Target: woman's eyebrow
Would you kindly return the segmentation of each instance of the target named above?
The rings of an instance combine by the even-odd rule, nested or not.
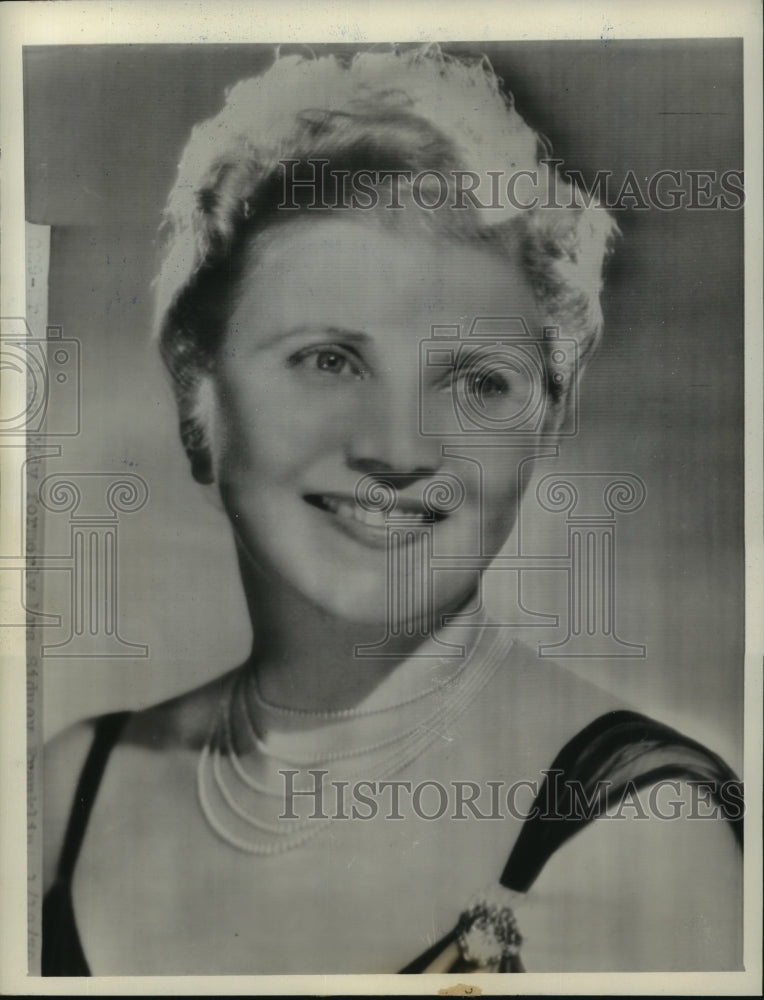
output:
[[[368,334],[361,330],[321,324],[302,324],[286,329],[278,329],[270,336],[265,338],[258,346],[263,349],[287,340],[308,334],[327,336],[333,339],[340,339],[366,345],[370,339]]]

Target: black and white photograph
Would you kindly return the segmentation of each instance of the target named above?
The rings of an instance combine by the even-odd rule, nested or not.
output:
[[[757,993],[760,985],[761,647],[761,301],[760,113],[760,8],[742,1],[697,17],[682,3],[663,28],[656,4],[630,22],[619,3],[580,19],[577,5],[480,4],[471,15],[448,3],[438,24],[426,3],[370,8],[349,2],[303,13],[303,4],[245,5],[157,4],[136,29],[128,4],[8,4],[3,39],[21,38],[2,81],[7,133],[23,142],[4,177],[1,451],[4,501],[2,638],[7,655],[2,763],[16,794],[2,865],[15,876],[16,992],[173,993],[217,982],[228,992]],[[11,30],[12,19],[57,7],[59,30]],[[174,7],[190,19],[168,29]]]

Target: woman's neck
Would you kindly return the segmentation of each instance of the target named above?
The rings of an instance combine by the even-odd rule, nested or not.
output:
[[[411,636],[387,636],[383,657],[358,654],[358,648],[375,644],[386,638],[385,621],[369,624],[344,621],[309,602],[286,583],[268,578],[256,568],[242,564],[242,575],[254,636],[249,666],[256,672],[259,691],[267,701],[287,708],[317,712],[338,711],[353,708],[366,699],[416,651],[428,667],[443,650],[423,630]],[[438,633],[445,643],[455,645],[454,657],[446,656],[455,668],[460,661],[459,648],[471,644],[475,627],[448,627]],[[424,684],[430,671],[423,669]],[[459,604],[465,607],[471,595]]]

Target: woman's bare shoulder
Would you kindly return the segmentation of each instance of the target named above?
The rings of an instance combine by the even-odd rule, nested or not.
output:
[[[204,743],[224,686],[225,676],[213,680],[200,687],[154,705],[130,713],[114,744],[121,752],[150,751],[166,754],[188,750],[197,752]],[[79,781],[94,739],[99,717],[93,717],[70,725],[52,738],[45,746],[43,760],[43,799],[44,815],[43,850],[44,888],[48,888],[54,880]]]
[[[564,844],[548,861],[527,899],[537,910],[532,919],[540,926],[527,928],[529,942],[533,936],[546,943],[546,954],[536,960],[528,953],[529,964],[552,961],[551,971],[660,971],[729,970],[742,967],[742,855],[728,823],[703,801],[699,808],[693,787],[673,781],[663,794],[656,797],[657,784],[633,793]]]

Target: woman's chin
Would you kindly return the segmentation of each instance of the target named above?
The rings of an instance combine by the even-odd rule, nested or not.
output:
[[[368,626],[378,626],[381,636],[385,634],[392,622],[391,613],[387,606],[387,598],[383,588],[378,587],[369,592],[357,591],[353,592],[321,593],[318,600],[320,607],[332,617],[344,622]],[[418,609],[413,609],[415,617],[418,613]]]
[[[432,595],[429,601],[424,598],[424,588],[407,588],[410,593],[398,595],[399,599],[395,600],[387,581],[376,576],[371,580],[355,579],[352,575],[345,586],[332,590],[325,588],[310,595],[311,600],[331,616],[343,622],[378,627],[380,640],[387,635],[425,635],[432,631],[434,624],[440,622],[441,615],[463,606],[474,592],[475,582],[473,575],[460,586]]]

